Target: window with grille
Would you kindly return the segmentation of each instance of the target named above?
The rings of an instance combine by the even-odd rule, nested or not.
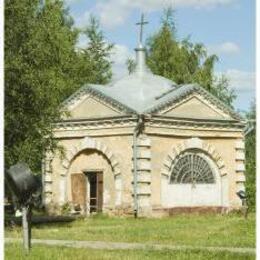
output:
[[[185,153],[182,155],[174,162],[172,171],[170,179],[170,183],[173,184],[181,184],[179,183],[188,184],[211,184],[215,183],[215,180],[214,175],[211,168],[209,164],[203,157],[196,153],[188,152],[190,153]]]

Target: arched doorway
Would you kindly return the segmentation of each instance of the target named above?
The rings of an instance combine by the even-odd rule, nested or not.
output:
[[[95,149],[85,149],[76,155],[72,161],[69,168],[67,179],[68,191],[70,191],[68,195],[68,200],[70,201],[74,208],[82,213],[106,212],[114,209],[115,205],[115,180],[112,167],[109,160],[107,158],[103,153]]]
[[[169,179],[164,184],[162,188],[162,204],[166,207],[183,207],[206,206],[222,206],[222,199],[221,180],[217,165],[214,162],[205,152],[199,149],[187,149],[180,153],[172,162]]]

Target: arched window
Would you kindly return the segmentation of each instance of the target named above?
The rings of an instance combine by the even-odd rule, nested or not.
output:
[[[185,152],[177,158],[174,162],[170,179],[170,183],[174,184],[178,184],[182,183],[187,184],[210,184],[215,183],[215,180],[214,175],[212,169],[207,161],[202,156],[195,152]]]

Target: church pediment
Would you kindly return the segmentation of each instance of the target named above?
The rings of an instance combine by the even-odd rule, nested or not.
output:
[[[108,117],[121,115],[129,113],[128,108],[112,99],[103,95],[97,91],[92,89],[91,87],[84,87],[80,89],[63,103],[63,109],[68,112],[69,112],[67,117],[66,115],[66,119],[70,118],[72,119],[87,118],[91,118]]]
[[[92,118],[105,117],[121,115],[122,113],[118,110],[113,107],[102,100],[88,94],[83,98],[74,104],[72,105],[74,106],[69,107],[69,117],[74,119],[79,118]]]
[[[121,113],[115,109],[104,102],[95,98],[91,96],[87,96],[87,97],[73,108],[72,108],[70,112],[70,116],[73,118],[80,118],[103,117],[120,115]]]
[[[172,105],[160,112],[160,114],[168,116],[197,119],[211,119],[216,120],[231,119],[231,117],[215,106],[202,97],[198,95],[192,95],[192,96]]]
[[[221,120],[241,120],[240,116],[229,107],[216,97],[198,85],[184,85],[158,98],[158,99],[162,101],[145,112],[154,114],[168,116],[184,118],[198,119]]]

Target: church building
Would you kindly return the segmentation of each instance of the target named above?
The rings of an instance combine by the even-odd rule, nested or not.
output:
[[[202,87],[196,84],[178,85],[163,77],[152,74],[145,64],[145,49],[140,39],[136,52],[136,66],[134,72],[121,79],[105,85],[86,84],[63,103],[63,108],[70,113],[61,121],[55,124],[54,137],[64,149],[64,155],[48,152],[43,163],[43,197],[45,205],[50,214],[60,213],[63,208],[69,208],[70,212],[87,215],[92,213],[101,212],[111,215],[161,216],[170,215],[174,212],[200,210],[219,212],[227,212],[241,207],[241,201],[236,193],[244,188],[245,179],[244,129],[245,125],[239,115]]]

